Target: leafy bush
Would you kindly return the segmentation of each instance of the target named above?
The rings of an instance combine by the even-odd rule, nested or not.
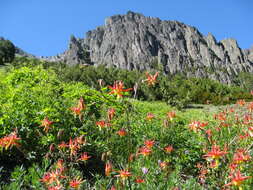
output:
[[[16,51],[15,47],[11,41],[3,39],[4,38],[0,38],[0,65],[3,65],[5,63],[11,63],[13,60],[15,56],[15,49]]]

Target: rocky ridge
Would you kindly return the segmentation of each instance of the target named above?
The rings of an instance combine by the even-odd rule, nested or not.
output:
[[[104,64],[109,67],[114,67],[131,70],[135,69],[140,70],[159,70],[165,74],[170,75],[177,73],[182,73],[189,77],[203,77],[221,81],[222,82],[228,84],[232,83],[235,77],[241,72],[249,72],[253,73],[253,47],[248,50],[242,50],[234,39],[227,39],[217,42],[214,36],[210,33],[206,36],[202,35],[196,28],[176,21],[163,21],[158,18],[146,17],[144,15],[128,11],[127,15],[117,15],[107,18],[104,25],[86,33],[86,37],[82,39],[78,39],[73,36],[71,37],[68,49],[62,54],[51,57],[44,57],[43,59],[51,61],[63,61],[69,64],[90,64],[97,65]]]

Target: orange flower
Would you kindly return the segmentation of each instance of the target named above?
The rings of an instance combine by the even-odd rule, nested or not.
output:
[[[81,108],[77,107],[73,107],[69,109],[74,113],[74,115],[80,116],[78,115],[81,115],[81,110],[82,112]]]
[[[117,98],[121,98],[123,96],[123,92],[126,92],[132,90],[132,88],[124,89],[124,85],[122,81],[115,81],[113,86],[109,86],[109,87],[112,91],[108,94],[113,94],[117,95]]]
[[[117,132],[118,135],[122,137],[127,135],[127,131],[126,130],[122,128],[123,129],[121,129],[118,131]]]
[[[77,151],[79,148],[79,147],[78,143],[74,140],[73,140],[70,138],[68,146],[70,150],[70,156],[75,155],[76,155]]]
[[[165,152],[170,153],[173,151],[173,147],[174,146],[171,145],[167,146],[164,148]]]
[[[141,154],[145,156],[146,156],[150,155],[152,151],[150,151],[152,150],[147,147],[145,145],[143,148],[142,146],[139,150],[139,154]]]
[[[81,186],[80,185],[85,181],[83,180],[79,177],[78,177],[74,179],[69,182],[70,187],[76,189],[77,189]]]
[[[105,166],[105,174],[106,176],[110,176],[110,174],[112,170],[112,164],[109,162],[107,162]]]
[[[167,117],[172,121],[174,117],[175,118],[176,117],[176,113],[173,111],[167,113]]]
[[[213,145],[211,151],[210,151],[205,155],[204,156],[204,157],[214,159],[218,159],[228,153],[224,151],[221,151],[219,146],[215,145]]]
[[[50,184],[51,180],[51,175],[48,171],[47,173],[45,173],[42,179],[39,180],[42,182],[48,184]]]
[[[44,120],[41,121],[42,125],[41,123],[41,127],[44,127],[44,131],[47,133],[51,126],[54,122],[53,122],[47,119],[49,118],[45,117]]]
[[[146,120],[150,121],[154,118],[154,114],[152,113],[147,113]]]
[[[120,174],[115,176],[117,177],[120,177],[124,180],[129,177],[132,176],[131,172],[130,172],[126,170],[120,170],[119,173]]]
[[[162,162],[159,162],[159,165],[161,169],[166,169],[168,165],[168,163],[164,161],[160,161]]]
[[[79,160],[84,161],[86,161],[92,157],[87,155],[89,154],[86,152],[84,152],[78,160],[79,162]]]
[[[147,81],[148,85],[150,86],[154,86],[157,81],[156,82],[159,72],[157,72],[153,75],[152,75],[147,72],[146,71],[146,75],[147,79],[143,81]]]
[[[244,106],[246,104],[245,100],[241,99],[237,101],[236,104],[242,106]]]
[[[147,140],[143,143],[147,146],[146,147],[150,149],[151,148],[152,148],[155,143],[155,141],[153,140]]]
[[[61,142],[58,146],[59,149],[64,149],[69,146],[64,142]]]
[[[253,102],[250,102],[247,107],[247,108],[251,113],[253,110]]]
[[[81,111],[85,109],[84,101],[82,97],[81,97],[78,102],[78,105],[75,107],[70,108],[70,109],[73,113],[75,116],[79,116],[80,120],[82,119],[81,116]]]
[[[141,184],[139,183],[144,183],[146,181],[144,179],[139,176],[138,176],[135,181],[136,183]]]
[[[84,101],[82,97],[79,99],[78,106],[79,109],[80,107],[80,110],[84,110],[85,108]]]
[[[17,146],[17,147],[21,145],[17,142],[22,138],[18,138],[17,136],[17,132],[13,132],[7,136],[4,137],[0,139],[0,148],[5,148],[6,150],[13,147],[13,146]]]
[[[52,186],[48,187],[48,190],[61,190],[63,187],[59,184],[60,185]]]
[[[241,170],[237,170],[236,172],[230,175],[231,180],[232,181],[224,186],[231,186],[231,185],[235,186],[240,187],[245,180],[251,177],[252,176],[242,176],[241,172],[239,171]]]
[[[56,164],[56,168],[59,169],[60,169],[61,172],[64,171],[64,161],[61,159],[59,159]]]
[[[193,121],[193,123],[192,121],[189,125],[191,131],[192,129],[195,133],[196,132],[203,129],[203,127],[204,127],[208,125],[208,122]]]
[[[234,155],[233,159],[233,163],[239,164],[243,162],[249,161],[251,158],[248,152],[244,149],[238,149],[236,153]]]
[[[115,109],[113,108],[109,108],[107,112],[108,120],[111,121],[115,114]]]
[[[67,177],[62,175],[62,171],[56,170],[53,172],[49,172],[45,173],[43,177],[40,181],[42,181],[42,182],[47,184],[48,185],[54,183],[56,183],[58,186],[60,183],[60,179],[66,178]]]
[[[97,122],[96,123],[96,124],[100,129],[103,128],[111,126],[112,125],[108,122],[104,120],[102,120]]]

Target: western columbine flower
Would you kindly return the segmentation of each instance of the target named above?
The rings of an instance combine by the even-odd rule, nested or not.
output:
[[[105,166],[105,174],[106,176],[110,176],[112,169],[112,164],[109,162],[107,162]]]
[[[70,150],[70,156],[75,155],[76,155],[76,153],[79,148],[79,147],[78,143],[74,140],[73,140],[70,138],[68,146]]]
[[[233,162],[237,164],[239,164],[243,162],[249,161],[251,158],[248,152],[244,149],[238,149],[236,153],[234,154],[233,158]]]
[[[240,188],[238,189],[242,189],[241,186],[243,182],[247,179],[251,177],[252,176],[242,176],[241,172],[239,171],[241,170],[237,170],[236,172],[230,175],[231,180],[232,181],[224,186],[236,186]]]
[[[121,179],[125,180],[126,179],[131,176],[132,176],[131,172],[130,172],[126,170],[120,170],[119,173],[120,174],[115,176],[117,177],[121,177]]]
[[[166,169],[168,165],[168,162],[162,161],[161,162],[160,160],[159,165],[161,169]]]
[[[152,113],[147,113],[146,120],[150,121],[154,118],[154,114]]]
[[[202,130],[203,128],[204,127],[208,125],[208,122],[193,121],[193,123],[192,121],[189,125],[189,128],[195,132],[199,131],[197,130]]]
[[[82,112],[81,108],[77,107],[73,107],[69,109],[74,113],[74,115],[78,116],[81,115],[81,110]]]
[[[44,131],[47,132],[49,131],[47,130],[49,130],[51,126],[54,122],[50,121],[46,116],[41,122],[41,127],[44,127]]]
[[[135,181],[136,183],[141,184],[139,183],[144,183],[146,181],[144,179],[139,176],[138,176]]]
[[[51,183],[51,175],[48,171],[47,173],[45,173],[42,179],[39,180],[44,183],[49,184]]]
[[[96,124],[100,129],[103,128],[111,126],[112,125],[108,122],[104,120],[102,120],[97,122],[96,123]]]
[[[147,156],[151,154],[152,153],[151,149],[147,148],[149,147],[143,146],[145,147],[141,147],[139,150],[139,154],[141,154],[145,156]]]
[[[63,159],[59,159],[56,164],[56,167],[58,170],[59,168],[61,172],[64,171],[64,163]]]
[[[59,149],[64,149],[69,146],[64,142],[61,142],[58,146]]]
[[[219,146],[215,145],[213,145],[211,151],[210,151],[206,154],[204,156],[205,158],[218,159],[228,153],[224,151],[221,151]]]
[[[6,150],[13,147],[13,146],[17,146],[17,147],[21,145],[17,142],[22,138],[18,138],[17,136],[17,132],[13,132],[7,136],[4,137],[0,139],[0,148],[5,148]]]
[[[107,112],[108,121],[111,121],[115,114],[115,109],[113,108],[109,108]]]
[[[85,100],[81,97],[78,102],[78,108],[80,108],[82,110],[86,109],[85,108],[84,101]]]
[[[251,113],[253,110],[253,102],[250,102],[247,107],[247,108]]]
[[[159,72],[157,72],[153,75],[152,75],[147,72],[146,71],[146,75],[147,79],[142,81],[145,82],[146,80],[149,86],[154,86],[157,81],[156,82]]]
[[[79,160],[82,161],[86,161],[92,157],[87,155],[89,154],[86,152],[84,152],[78,160],[79,162]]]
[[[122,128],[123,129],[121,129],[118,131],[117,132],[118,135],[122,137],[126,135],[127,135],[127,131],[126,130]]]
[[[151,148],[152,148],[155,143],[155,141],[153,140],[147,140],[143,143],[147,146],[146,147],[150,149]]]
[[[60,185],[52,186],[48,187],[48,190],[61,190],[63,187],[59,184]]]
[[[236,104],[242,106],[244,106],[246,104],[245,100],[241,99],[237,101]]]
[[[78,177],[74,179],[69,182],[70,187],[76,189],[77,189],[81,186],[80,185],[85,181],[83,180],[79,177]]]
[[[164,148],[165,152],[170,153],[173,151],[173,147],[174,146],[171,145],[167,146]]]
[[[174,117],[175,118],[176,117],[176,113],[173,111],[167,113],[167,117],[172,121]]]
[[[79,116],[79,119],[82,120],[82,110],[86,109],[85,108],[84,101],[82,97],[81,97],[78,102],[78,105],[75,107],[70,108],[70,109],[73,113],[75,116]]]
[[[121,98],[123,96],[123,92],[126,92],[132,90],[132,88],[124,89],[124,85],[122,81],[115,81],[113,86],[109,86],[109,87],[112,91],[108,94],[113,94],[117,95],[117,98]]]

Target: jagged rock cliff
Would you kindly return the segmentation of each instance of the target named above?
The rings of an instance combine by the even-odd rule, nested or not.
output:
[[[46,59],[57,61],[64,61],[70,64],[76,64],[81,63],[98,65],[103,64],[110,66],[126,69],[151,70],[149,69],[160,70],[166,74],[183,73],[189,77],[193,76],[198,77],[205,77],[218,80],[224,83],[230,84],[235,76],[240,72],[253,72],[253,48],[250,50],[241,50],[235,39],[226,39],[219,42],[210,34],[204,36],[195,28],[176,21],[162,21],[158,18],[147,17],[137,13],[129,12],[125,15],[118,15],[107,18],[104,26],[97,27],[95,30],[89,31],[84,39],[77,39],[73,36],[70,41],[69,49],[60,55],[48,58]]]

